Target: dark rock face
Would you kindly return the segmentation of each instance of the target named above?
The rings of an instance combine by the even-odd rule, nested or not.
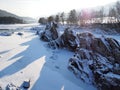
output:
[[[56,27],[57,29],[57,25],[53,22],[54,23],[50,23],[46,25],[45,31],[40,34],[40,39],[44,40],[42,41],[47,41],[48,42],[54,40],[58,38],[58,33]]]

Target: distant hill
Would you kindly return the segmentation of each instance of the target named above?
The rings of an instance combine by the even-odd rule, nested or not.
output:
[[[34,23],[38,21],[32,18],[29,17],[21,17],[14,14],[6,11],[4,10],[0,10],[0,18],[1,18],[1,20],[3,20],[3,21],[0,22],[3,22],[3,23],[7,21],[4,21],[4,20],[6,20],[6,17],[7,19],[10,18],[10,21],[12,16],[12,19],[16,19],[12,21],[17,21],[18,18],[18,22],[15,22],[15,23],[19,23],[21,19],[23,21],[23,23]],[[7,24],[8,24],[9,22]],[[12,22],[11,23],[12,23]],[[14,22],[13,23],[14,23]]]
[[[2,10],[0,10],[0,17],[10,17],[19,18],[20,20],[20,17],[16,15],[6,11]]]

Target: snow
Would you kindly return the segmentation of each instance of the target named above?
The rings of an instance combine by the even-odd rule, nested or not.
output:
[[[120,75],[115,74],[111,73],[107,73],[106,77],[107,76],[113,78],[115,77],[116,78],[120,79]]]
[[[30,80],[30,86],[29,90],[89,90],[96,90],[96,88],[91,85],[86,84],[79,79],[77,78],[67,69],[68,65],[68,61],[71,56],[73,56],[74,53],[66,50],[67,49],[59,50],[57,49],[53,50],[47,47],[46,46],[46,42],[42,42],[32,29],[32,31],[28,30],[29,31],[22,31],[23,35],[24,36],[19,36],[17,33],[19,32],[15,32],[12,36],[0,36],[0,86],[5,89],[6,86],[11,83],[14,85],[21,87],[21,86],[25,80]]]
[[[68,70],[68,60],[75,54],[65,49],[61,50],[62,49],[57,49],[53,50],[47,47],[46,42],[41,41],[37,35],[35,35],[36,30],[41,30],[45,28],[44,26],[40,26],[35,24],[36,25],[28,25],[24,26],[20,25],[0,25],[0,29],[13,29],[20,30],[19,32],[22,32],[23,34],[22,36],[18,35],[18,30],[13,34],[10,36],[0,36],[0,86],[5,89],[6,86],[11,83],[14,85],[21,87],[24,81],[29,80],[30,80],[30,86],[29,90],[95,90],[97,89],[93,86],[85,83],[79,79],[75,77],[75,75]],[[118,35],[105,35],[106,37],[110,37],[114,38],[120,42],[120,36]],[[60,27],[59,29],[58,27],[59,34],[60,36],[63,32],[65,27]],[[89,31],[87,30],[78,30],[77,28],[77,32],[79,33]],[[96,33],[92,32],[95,36],[100,37],[101,37],[101,34]],[[119,78],[119,76],[109,74],[110,76],[114,76]],[[84,67],[85,71],[87,71],[87,67]],[[88,57],[89,59],[89,55],[87,55]]]
[[[0,24],[0,29],[14,29],[26,27],[37,26],[39,24],[37,23],[34,23],[30,24]]]

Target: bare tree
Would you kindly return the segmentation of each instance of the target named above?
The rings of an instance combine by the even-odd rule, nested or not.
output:
[[[117,16],[118,22],[120,22],[120,1],[116,2],[116,5],[115,5],[117,13],[116,12]]]
[[[78,24],[78,18],[76,10],[71,10],[70,12],[67,20],[68,20],[70,24]]]
[[[117,17],[117,13],[115,8],[114,7],[110,7],[112,8],[109,8],[109,14],[108,14],[110,21],[109,19],[109,23],[115,23],[117,21],[115,21]]]
[[[63,12],[62,11],[61,16],[60,14],[62,24],[64,25],[65,17],[65,13]]]
[[[101,7],[100,11],[99,12],[101,20],[101,22],[102,24],[105,16],[104,10],[104,7]]]
[[[58,23],[59,23],[60,19],[59,15],[56,15],[55,18],[55,22]]]

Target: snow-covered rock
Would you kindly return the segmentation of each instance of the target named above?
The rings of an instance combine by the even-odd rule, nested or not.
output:
[[[120,88],[120,68],[120,59],[119,61],[120,53],[120,45],[118,41],[112,38],[106,38],[102,36],[101,38],[95,38],[92,34],[88,33],[83,33],[78,35],[79,43],[80,41],[79,47],[76,51],[74,58],[73,57],[69,59],[69,63],[68,68],[74,72],[76,76],[83,80],[84,82],[91,83],[95,84],[101,90],[119,90]]]
[[[49,46],[52,47],[57,48],[61,48],[65,47],[69,49],[70,50],[75,51],[79,44],[79,42],[77,38],[77,36],[75,32],[68,28],[66,28],[64,32],[59,38],[48,43]]]
[[[58,38],[58,33],[56,27],[57,29],[57,25],[53,22],[48,24],[47,23],[45,30],[46,31],[43,31],[40,35],[40,39],[41,39],[45,41],[50,41],[54,40]]]
[[[64,48],[64,47],[75,52],[75,55],[71,58],[69,60],[68,68],[79,78],[85,82],[87,83],[96,85],[99,89],[106,90],[119,90],[120,88],[120,84],[119,86],[120,80],[120,59],[119,61],[120,55],[120,43],[116,40],[112,38],[106,38],[105,36],[97,37],[97,38],[92,34],[88,32],[77,34],[72,30],[68,28],[67,28],[61,36],[55,40],[49,42],[48,45],[52,48]]]
[[[10,36],[15,32],[2,32],[1,31],[0,36]]]
[[[28,81],[24,81],[23,84],[23,88],[28,89],[30,86],[30,80]]]
[[[6,86],[6,90],[20,90],[20,88],[11,83]]]

